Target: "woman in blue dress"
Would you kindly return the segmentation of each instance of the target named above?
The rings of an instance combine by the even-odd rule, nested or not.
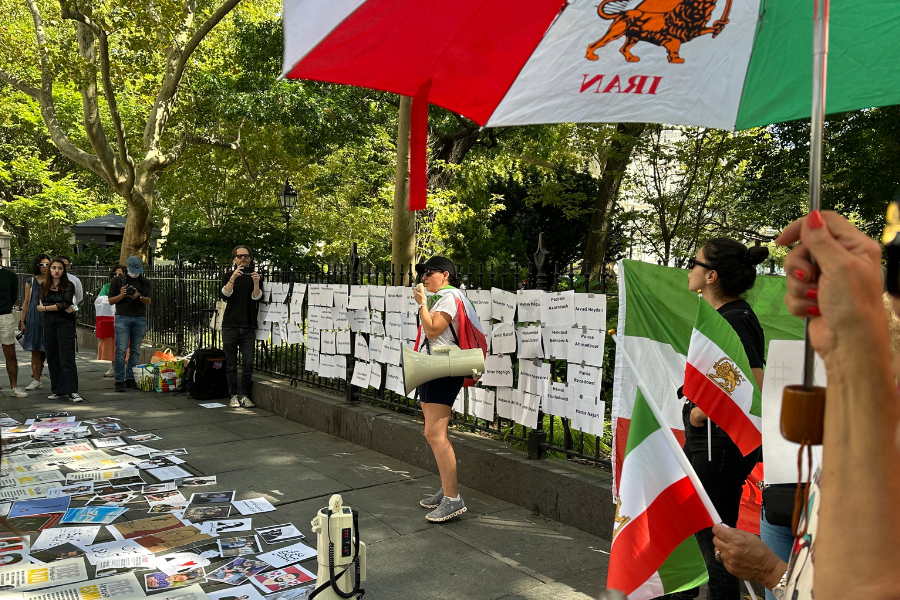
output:
[[[39,299],[41,284],[47,279],[50,261],[50,257],[46,254],[41,254],[35,257],[32,266],[33,277],[26,282],[22,316],[19,326],[24,335],[23,342],[23,349],[31,352],[32,381],[25,389],[30,391],[42,388],[41,376],[45,359],[44,337],[43,332],[44,314],[36,309]]]

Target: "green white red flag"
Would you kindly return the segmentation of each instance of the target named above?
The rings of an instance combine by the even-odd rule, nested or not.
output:
[[[750,368],[747,356],[739,336],[727,321],[707,302],[701,298],[688,351],[683,393],[708,415],[710,419],[727,433],[745,456],[760,446],[762,442],[762,425],[761,394]]]
[[[632,600],[645,600],[699,586],[708,580],[707,569],[693,534],[720,521],[717,513],[669,428],[662,423],[639,388],[633,409],[622,468],[607,584],[607,588],[621,590]]]

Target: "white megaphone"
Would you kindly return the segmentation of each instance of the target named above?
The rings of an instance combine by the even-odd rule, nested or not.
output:
[[[444,377],[480,377],[484,372],[485,367],[483,350],[477,348],[464,350],[455,345],[432,346],[432,355],[416,352],[404,346],[402,350],[403,354],[403,371],[405,390],[407,395],[414,389],[425,382]]]
[[[309,597],[321,600],[340,600],[344,598],[361,598],[366,591],[359,586],[366,578],[366,545],[359,540],[358,511],[342,505],[342,497],[338,494],[333,494],[330,499],[327,506],[319,510],[312,522],[312,531],[318,535],[317,544],[318,568],[316,587]]]

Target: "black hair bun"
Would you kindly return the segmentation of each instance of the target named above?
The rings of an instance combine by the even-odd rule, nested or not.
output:
[[[747,249],[747,255],[745,262],[750,266],[758,265],[768,258],[769,254],[769,249],[764,246],[753,246]]]

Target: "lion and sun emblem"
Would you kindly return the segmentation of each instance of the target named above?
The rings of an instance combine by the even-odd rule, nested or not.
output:
[[[707,377],[730,396],[740,384],[747,379],[737,370],[733,362],[725,356],[713,364],[713,373],[707,374]]]

